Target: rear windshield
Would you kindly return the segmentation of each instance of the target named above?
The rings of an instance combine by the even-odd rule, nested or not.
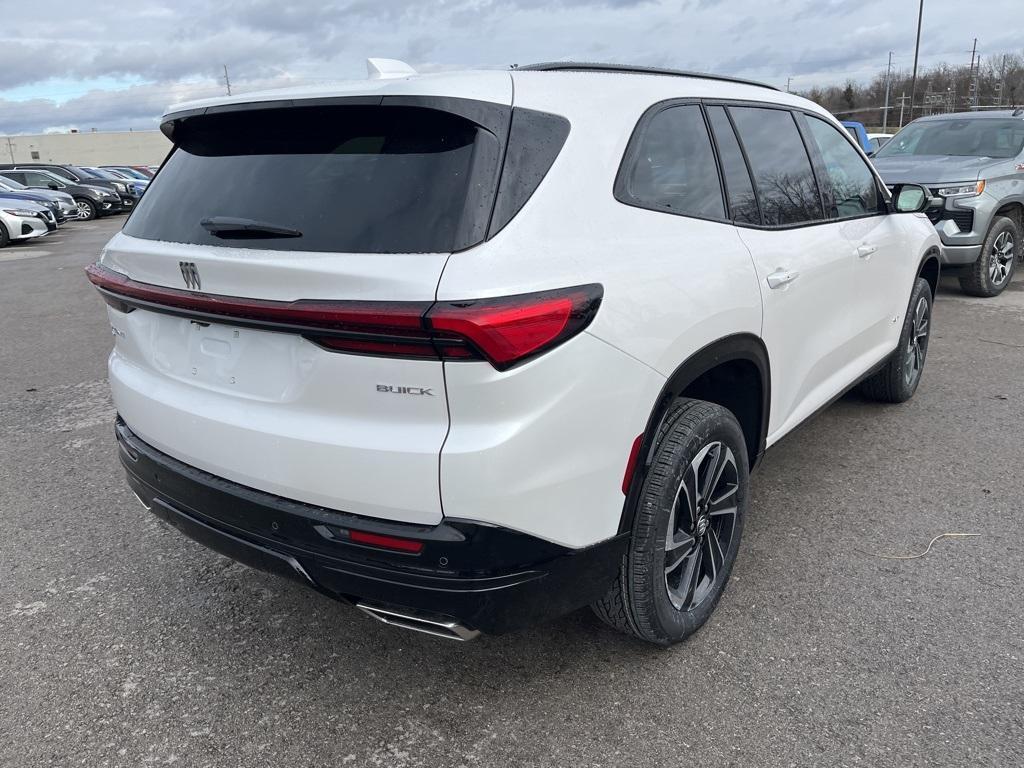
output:
[[[885,157],[915,155],[936,155],[1011,158],[1020,153],[1024,142],[1024,120],[1014,119],[982,118],[973,119],[962,118],[958,119],[916,122],[906,127],[890,140],[876,153],[875,157]]]
[[[483,240],[495,193],[500,159],[500,143],[492,133],[463,117],[437,109],[407,106],[333,105],[222,113],[188,118],[174,132],[176,146],[124,228],[126,234],[145,239],[220,246],[305,251],[375,253],[445,252],[469,247]],[[241,221],[247,226],[231,231],[224,222]]]

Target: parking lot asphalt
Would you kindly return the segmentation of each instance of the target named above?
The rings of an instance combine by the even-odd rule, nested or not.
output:
[[[394,630],[303,588],[228,561],[155,522],[129,492],[116,456],[104,362],[112,342],[102,304],[81,272],[124,219],[94,222],[72,222],[50,238],[0,250],[0,765],[5,766],[530,766],[1018,766],[1024,764],[1024,598],[1022,594],[1024,511],[1024,276],[996,300],[968,299],[947,278],[936,305],[927,367],[917,397],[903,406],[882,406],[849,394],[772,449],[754,478],[752,506],[733,580],[711,622],[686,644],[660,651],[617,635],[586,611],[525,632],[462,644]],[[877,554],[914,554],[944,532],[981,533],[979,537],[938,540],[930,554],[915,560],[882,560]]]

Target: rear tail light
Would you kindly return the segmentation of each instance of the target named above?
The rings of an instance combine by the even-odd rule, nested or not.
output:
[[[85,269],[88,277],[111,306],[126,312],[138,307],[196,318],[300,334],[324,348],[334,351],[380,356],[450,360],[488,360],[497,370],[504,370],[559,345],[586,328],[598,310],[604,292],[597,284],[505,297],[460,301],[430,302],[375,302],[304,300],[285,302],[205,294],[137,282],[118,272],[94,263]]]

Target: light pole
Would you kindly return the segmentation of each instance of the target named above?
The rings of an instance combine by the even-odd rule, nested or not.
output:
[[[885,88],[885,102],[883,114],[882,129],[883,134],[887,132],[887,125],[889,105],[892,60],[893,52],[890,51],[888,61]]]
[[[919,5],[919,13],[915,49],[912,79],[910,101],[910,110],[909,117],[912,122],[913,119],[914,101],[916,89],[916,84],[921,31],[923,12],[923,8],[924,0],[920,0]]]

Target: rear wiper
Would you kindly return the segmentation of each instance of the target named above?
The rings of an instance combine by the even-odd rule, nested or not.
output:
[[[202,219],[199,224],[216,237],[244,239],[249,238],[285,238],[302,237],[302,232],[296,229],[279,226],[274,224],[250,219],[219,216],[215,216]]]

